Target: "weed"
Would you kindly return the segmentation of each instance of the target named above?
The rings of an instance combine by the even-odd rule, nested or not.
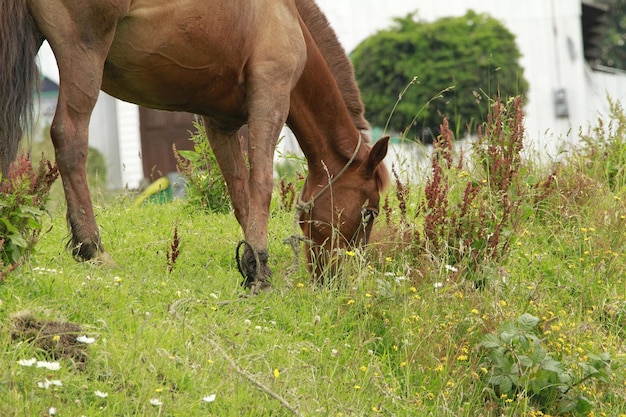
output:
[[[168,270],[170,274],[173,270],[174,266],[180,254],[180,239],[178,233],[178,226],[175,222],[174,227],[172,240],[170,245],[166,252],[166,258]]]
[[[485,375],[484,380],[488,387],[487,391],[494,401],[504,404],[529,398],[532,404],[546,413],[590,413],[592,404],[577,387],[591,379],[608,382],[608,374],[611,370],[610,357],[607,353],[596,355],[589,353],[582,355],[585,359],[575,364],[569,364],[559,359],[560,353],[550,351],[540,331],[540,319],[526,312],[515,321],[507,321],[495,332],[485,336],[479,346],[486,352],[481,365]]]
[[[3,179],[0,176],[0,242],[0,282],[14,266],[20,263],[24,257],[28,256],[36,244],[42,229],[41,218],[45,213],[45,206],[51,186],[58,176],[58,169],[47,160],[42,159],[37,171],[35,171],[28,154],[22,153],[15,162],[11,164],[7,177]]]
[[[190,206],[197,207],[210,212],[219,213],[228,213],[231,209],[230,196],[224,178],[220,170],[206,134],[204,127],[201,122],[195,121],[194,126],[195,130],[190,139],[194,144],[194,150],[178,150],[173,146],[174,155],[177,162],[177,170],[186,177],[187,200]]]

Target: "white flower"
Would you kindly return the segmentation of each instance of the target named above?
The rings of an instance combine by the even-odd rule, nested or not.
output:
[[[458,269],[456,267],[449,265],[445,265],[445,269],[448,271],[453,272],[458,272]]]
[[[48,411],[48,414],[52,416],[52,415],[56,415],[57,411],[55,407],[50,407]]]
[[[97,390],[94,393],[96,397],[103,398],[107,398],[109,394],[107,393],[109,392],[104,392]]]
[[[18,361],[17,363],[22,366],[29,367],[33,366],[37,361],[36,362],[36,358],[33,358],[29,359],[23,359]]]
[[[57,362],[37,361],[36,366],[38,368],[45,368],[49,370],[54,371],[59,370],[61,366],[59,362],[58,362]]]
[[[153,398],[149,400],[150,404],[154,406],[159,407],[163,405],[163,403],[160,399],[154,398]]]
[[[205,402],[209,403],[214,402],[216,398],[216,394],[213,394],[203,397],[202,401]]]
[[[78,336],[76,339],[78,342],[87,344],[91,344],[95,342],[95,338],[88,337],[85,335],[80,335],[82,336]]]
[[[63,386],[62,382],[59,380],[50,380],[46,379],[42,382],[39,382],[37,383],[38,387],[43,389],[47,389],[51,386]]]
[[[443,287],[443,283],[439,282],[437,282],[433,284],[434,288],[439,288]]]

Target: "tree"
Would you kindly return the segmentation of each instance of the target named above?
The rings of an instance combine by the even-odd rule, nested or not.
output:
[[[395,25],[389,29],[380,31],[364,41],[353,51],[352,56],[356,77],[361,89],[367,112],[366,116],[374,126],[385,127],[389,123],[389,131],[406,132],[408,139],[427,139],[423,133],[429,130],[436,134],[444,116],[448,117],[451,128],[459,134],[468,125],[473,125],[481,121],[488,109],[485,97],[523,95],[527,92],[528,84],[518,63],[520,54],[513,36],[497,19],[470,11],[465,16],[440,19],[430,24],[416,20],[415,13],[395,19]],[[416,80],[407,88],[414,76]]]
[[[614,0],[609,13],[609,25],[601,51],[600,63],[607,66],[623,69],[626,69],[626,0]]]

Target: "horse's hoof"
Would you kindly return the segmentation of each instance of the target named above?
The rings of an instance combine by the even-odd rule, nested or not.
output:
[[[244,279],[241,285],[245,288],[249,288],[252,294],[257,295],[261,290],[266,291],[272,286],[269,280],[271,277],[271,270],[267,264],[268,262],[269,255],[267,250],[262,250],[256,253],[252,249],[250,245],[246,245],[243,255],[240,260],[239,255],[239,249],[240,245],[237,250],[236,254],[236,258],[239,270]]]
[[[256,280],[250,284],[249,289],[250,287],[250,295],[254,296],[259,294],[262,292],[269,292],[271,289],[271,283],[266,279],[258,279],[260,280]]]
[[[96,266],[109,268],[113,269],[118,268],[117,264],[110,255],[106,252],[100,252],[97,256],[87,261],[90,264]]]

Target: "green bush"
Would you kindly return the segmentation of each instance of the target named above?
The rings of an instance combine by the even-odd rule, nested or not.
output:
[[[368,119],[375,126],[388,126],[392,131],[405,132],[408,139],[421,138],[424,129],[431,129],[436,136],[442,118],[447,116],[452,131],[457,133],[469,125],[479,124],[487,112],[489,104],[483,97],[524,95],[529,87],[518,62],[520,55],[514,37],[499,21],[487,15],[469,11],[465,16],[444,18],[432,23],[416,21],[413,14],[397,19],[394,27],[381,31],[362,42],[352,53],[356,76],[363,95]],[[413,79],[412,85],[406,86]]]
[[[496,401],[514,400],[518,398],[529,397],[543,412],[556,413],[590,413],[592,404],[577,387],[583,382],[593,378],[604,382],[608,382],[608,374],[611,370],[609,354],[605,352],[599,355],[588,353],[584,361],[569,364],[559,358],[559,352],[550,352],[542,336],[540,327],[541,319],[525,312],[517,320],[504,322],[498,330],[485,336],[479,346],[486,352],[482,365],[486,373],[485,380],[489,388],[488,391]]]

